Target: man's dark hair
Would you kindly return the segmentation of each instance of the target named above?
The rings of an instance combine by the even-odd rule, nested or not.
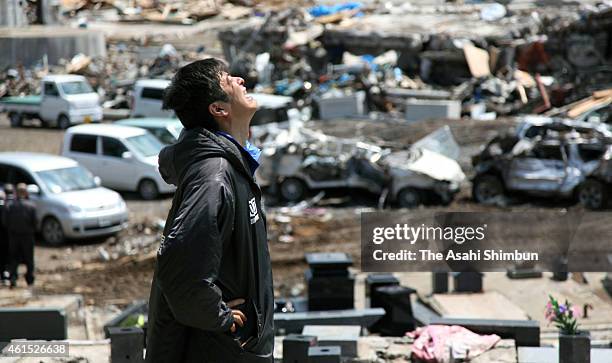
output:
[[[216,101],[220,101],[229,102],[229,97],[221,87],[220,82],[221,73],[228,70],[226,64],[220,60],[214,58],[202,59],[189,64],[179,69],[173,78],[171,83],[164,92],[163,109],[173,109],[177,116],[185,128],[189,129],[200,126],[214,131],[218,130],[218,126],[208,109],[209,105]]]

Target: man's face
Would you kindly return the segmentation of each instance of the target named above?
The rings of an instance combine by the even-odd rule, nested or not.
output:
[[[246,120],[250,121],[257,109],[257,102],[251,97],[247,95],[247,91],[244,85],[244,80],[241,78],[232,76],[228,73],[222,71],[220,82],[221,87],[229,97],[229,114],[232,120]]]

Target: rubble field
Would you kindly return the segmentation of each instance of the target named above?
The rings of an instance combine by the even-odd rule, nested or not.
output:
[[[171,198],[167,196],[155,201],[143,201],[126,192],[125,196],[130,212],[130,228],[116,237],[73,242],[63,247],[53,247],[41,245],[36,248],[37,274],[40,292],[57,294],[78,293],[84,296],[86,304],[100,306],[113,305],[126,306],[134,300],[147,298],[153,271],[157,236],[171,204]],[[318,204],[304,208],[277,206],[268,208],[270,249],[273,264],[276,295],[298,295],[304,292],[303,273],[305,266],[304,253],[332,251],[350,253],[358,266],[360,224],[359,211],[376,209],[376,198],[365,197],[359,201],[363,205],[346,204],[346,196],[339,193],[322,199]],[[469,177],[470,170],[469,158],[493,135],[514,125],[513,119],[500,119],[496,121],[477,121],[461,119],[452,121],[442,120],[412,124],[401,121],[344,120],[308,123],[307,127],[340,137],[359,136],[366,141],[394,148],[404,148],[439,127],[449,125],[462,151],[461,164]],[[27,128],[13,129],[8,126],[8,122],[4,117],[0,122],[0,129],[4,137],[0,138],[0,151],[24,151],[58,153],[63,134],[60,130]],[[459,194],[450,205],[443,207],[420,207],[417,212],[440,211],[500,211],[500,207],[475,204],[470,197],[469,185],[464,185]],[[566,205],[548,201],[531,201],[502,210],[542,210],[554,213],[560,208],[580,209],[578,205]]]

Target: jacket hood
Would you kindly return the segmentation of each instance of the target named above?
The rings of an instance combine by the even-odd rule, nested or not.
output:
[[[159,158],[159,171],[163,179],[169,184],[178,186],[180,179],[186,170],[195,163],[204,159],[216,157],[222,157],[228,160],[237,170],[246,175],[249,180],[253,179],[249,170],[249,166],[240,153],[238,147],[224,137],[218,136],[212,132],[204,128],[192,128],[194,129],[184,130],[176,143],[165,147],[160,151]]]

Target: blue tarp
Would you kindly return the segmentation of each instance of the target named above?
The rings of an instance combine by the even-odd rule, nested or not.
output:
[[[363,5],[359,2],[348,2],[343,4],[331,5],[320,5],[312,7],[309,10],[310,15],[317,17],[325,16],[335,14],[339,12],[349,10],[360,9]]]

